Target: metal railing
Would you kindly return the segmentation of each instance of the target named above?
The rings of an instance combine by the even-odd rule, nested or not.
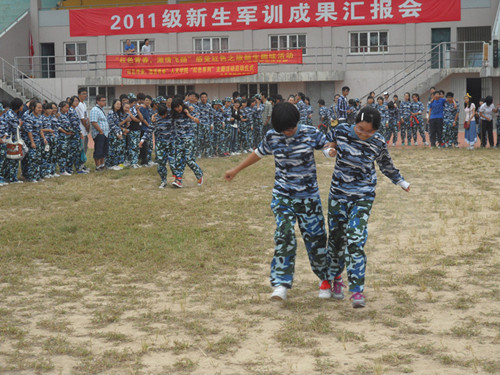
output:
[[[53,101],[58,103],[62,100],[51,92],[45,89],[38,83],[29,77],[24,73],[0,57],[0,78],[1,82],[7,85],[16,92],[26,98],[37,97],[42,100],[45,99],[49,101]]]
[[[432,76],[440,73],[443,69],[480,68],[483,66],[483,42],[443,42],[436,45],[419,57],[412,63],[406,66],[394,75],[376,87],[371,90],[377,94],[384,92],[399,92],[402,90],[408,91],[413,88],[417,87],[419,83],[424,83]],[[368,93],[361,98],[362,99],[366,98]]]

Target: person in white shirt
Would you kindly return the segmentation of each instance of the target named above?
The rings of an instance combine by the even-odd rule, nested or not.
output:
[[[82,140],[83,144],[83,148],[86,155],[88,147],[88,136],[90,129],[90,125],[89,121],[87,108],[86,104],[87,94],[87,89],[84,87],[80,87],[78,90],[78,96],[80,103],[75,109],[79,117],[80,121],[80,127]],[[84,166],[81,168],[85,170],[88,169]]]
[[[144,44],[141,49],[141,54],[144,55],[151,55],[151,48],[150,44],[149,39],[145,39]]]
[[[482,120],[481,133],[481,147],[486,147],[487,137],[489,141],[490,147],[495,147],[493,136],[493,112],[497,113],[497,107],[496,109],[493,103],[493,96],[486,96],[485,103],[480,106],[479,111],[479,115]]]

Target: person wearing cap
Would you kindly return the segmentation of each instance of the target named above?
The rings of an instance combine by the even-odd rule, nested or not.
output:
[[[389,99],[389,94],[388,92],[384,92],[383,95],[384,100],[384,104],[388,105],[386,104],[388,104],[390,100]]]
[[[351,89],[347,86],[343,86],[345,87],[342,87],[342,95],[340,95],[337,101],[337,105],[336,109],[337,113],[337,116],[339,123],[346,122],[349,109],[349,105],[348,102],[347,97]]]

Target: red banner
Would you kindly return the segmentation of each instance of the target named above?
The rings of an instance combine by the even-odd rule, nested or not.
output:
[[[258,73],[258,63],[240,63],[238,64],[225,64],[198,66],[167,67],[161,68],[124,68],[122,71],[122,78],[141,79],[175,79],[224,78],[238,76],[253,75]]]
[[[355,25],[396,24],[459,21],[461,17],[461,0],[357,0],[353,1],[337,0],[290,0],[285,2],[277,0],[265,1],[259,0],[241,2],[172,4],[145,6],[70,10],[70,33],[71,37],[82,36],[120,35],[166,33],[245,30],[291,28],[295,30],[306,27],[330,27]]]
[[[204,54],[187,54],[165,55],[148,55],[136,56],[110,55],[106,56],[106,69],[118,69],[136,67],[153,67],[157,68],[181,65],[199,65],[237,63],[262,63],[285,64],[302,64],[302,50],[288,50],[284,51],[269,51],[247,52],[222,53]]]

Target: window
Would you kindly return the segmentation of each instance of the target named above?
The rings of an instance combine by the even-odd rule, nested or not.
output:
[[[378,53],[388,52],[388,32],[384,31],[385,32],[350,32],[350,53],[353,54]]]
[[[106,104],[109,108],[116,97],[115,92],[115,87],[107,86],[88,86],[90,87],[82,86],[78,87],[86,87],[88,95],[86,105],[87,103],[87,107],[92,108],[96,103],[96,95],[104,95],[106,98]]]
[[[142,47],[145,43],[145,39],[130,39],[131,43],[135,46],[136,54],[140,54],[141,49]],[[151,48],[151,53],[154,53],[155,49],[155,44],[154,39],[149,39],[149,44]],[[121,40],[121,54],[124,54],[124,51],[127,39],[123,40]]]
[[[302,48],[303,54],[306,54],[306,34],[301,34],[295,35],[270,35],[270,50],[280,50],[297,49]]]
[[[197,53],[214,53],[229,52],[229,37],[212,37],[208,38],[193,38],[194,44],[194,51]]]
[[[64,43],[65,55],[65,62],[74,62],[87,61],[87,46],[86,42],[78,42],[74,43]]]
[[[239,84],[239,91],[241,95],[245,95],[249,98],[258,93],[263,93],[270,97],[276,97],[278,93],[278,84],[266,84],[263,83],[259,84]]]
[[[191,91],[195,91],[195,86],[193,85],[170,85],[166,86],[158,86],[158,96],[162,96],[165,97],[169,96],[173,97],[177,94],[185,95],[187,92]]]

